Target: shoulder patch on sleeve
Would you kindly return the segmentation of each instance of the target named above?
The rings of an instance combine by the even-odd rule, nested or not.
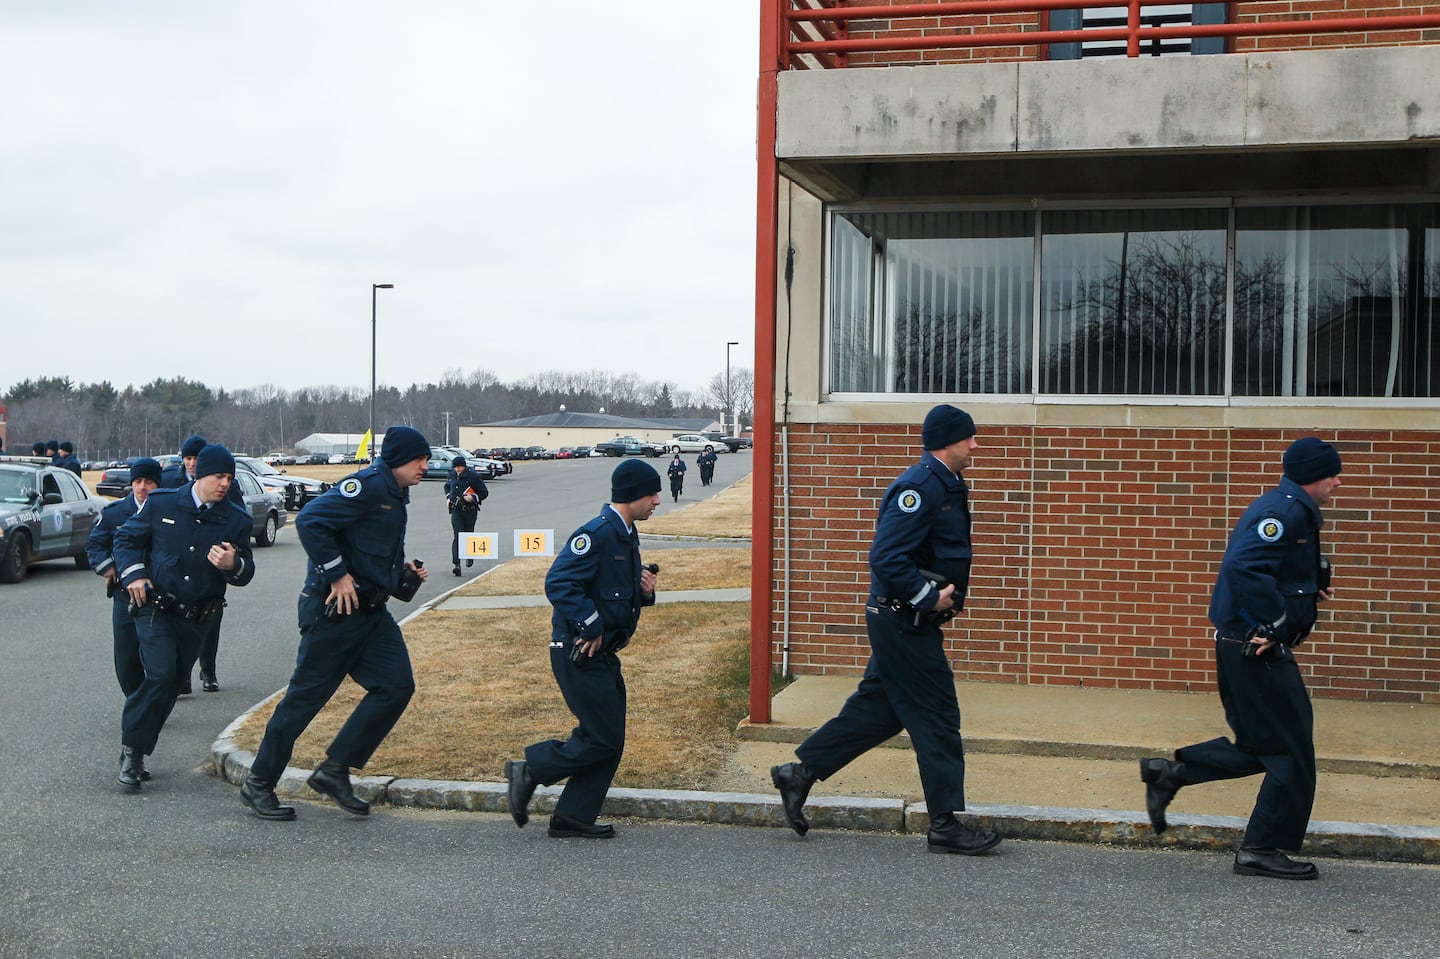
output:
[[[1279,540],[1284,534],[1284,524],[1276,517],[1265,517],[1257,524],[1256,531],[1259,538],[1268,543],[1273,543]]]
[[[353,498],[359,495],[363,487],[363,485],[359,479],[352,476],[342,481],[338,487],[341,495],[347,498]]]
[[[572,553],[578,556],[584,556],[589,552],[592,545],[592,539],[588,533],[581,532],[577,534],[571,539],[569,547]]]
[[[905,513],[914,513],[922,506],[922,498],[918,490],[908,489],[901,492],[897,498],[897,505],[900,510]]]

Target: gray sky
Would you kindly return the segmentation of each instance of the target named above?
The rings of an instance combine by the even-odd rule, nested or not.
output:
[[[187,376],[214,387],[370,385],[371,283],[395,283],[378,294],[378,381],[395,386],[437,381],[446,370],[490,369],[506,381],[548,369],[600,369],[698,388],[724,365],[727,339],[735,367],[752,366],[755,107],[758,2],[731,0],[717,4],[582,0],[344,0],[196,0],[153,2],[0,0],[0,389],[38,375],[139,385],[159,377]]]

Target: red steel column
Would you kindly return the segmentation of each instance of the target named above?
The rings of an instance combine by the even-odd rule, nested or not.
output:
[[[758,100],[754,362],[755,376],[754,416],[750,692],[750,721],[758,724],[771,722],[773,571],[773,538],[775,457],[775,402],[777,301],[778,167],[776,156],[777,77],[781,62],[781,47],[789,32],[782,13],[789,0],[760,0],[760,53]]]

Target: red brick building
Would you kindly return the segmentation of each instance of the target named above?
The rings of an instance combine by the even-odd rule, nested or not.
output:
[[[932,404],[951,401],[975,415],[983,444],[970,471],[977,557],[967,613],[947,630],[957,677],[981,681],[1187,690],[1214,683],[1206,604],[1226,538],[1241,508],[1278,478],[1281,452],[1295,437],[1318,434],[1340,448],[1346,469],[1325,533],[1339,588],[1304,659],[1316,696],[1440,702],[1440,97],[1440,5],[1377,0],[1160,4],[763,0],[757,311],[757,375],[754,719],[768,718],[768,670],[859,673],[868,655],[862,609],[875,511],[885,486],[918,455],[919,423]]]

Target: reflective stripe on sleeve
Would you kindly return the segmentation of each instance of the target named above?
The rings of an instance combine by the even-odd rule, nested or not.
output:
[[[341,565],[344,558],[337,556],[331,561],[320,566],[321,571],[329,571]]]
[[[122,579],[129,576],[133,573],[139,571],[144,570],[145,567],[143,563],[135,564],[123,571],[120,575]]]

